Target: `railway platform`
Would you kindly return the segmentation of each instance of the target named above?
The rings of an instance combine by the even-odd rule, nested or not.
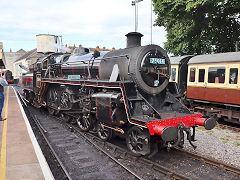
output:
[[[5,98],[4,107],[2,113],[3,117],[8,118],[4,121],[0,121],[0,176],[0,180],[5,180],[3,179],[12,180],[29,179],[33,180],[42,179],[54,179],[52,174],[39,146],[30,125],[15,91],[13,87],[9,86],[5,88]]]

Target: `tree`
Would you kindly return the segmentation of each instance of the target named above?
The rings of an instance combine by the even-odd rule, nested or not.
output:
[[[158,16],[154,25],[160,26],[164,26],[167,32],[167,41],[164,48],[175,55],[198,54],[204,54],[213,52],[230,52],[235,50],[235,45],[240,39],[240,4],[239,0],[153,0],[154,10]]]

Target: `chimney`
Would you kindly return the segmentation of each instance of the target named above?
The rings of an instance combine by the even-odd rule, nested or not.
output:
[[[141,46],[141,37],[144,36],[140,33],[136,32],[131,32],[125,35],[127,38],[127,48],[135,47],[137,46]]]

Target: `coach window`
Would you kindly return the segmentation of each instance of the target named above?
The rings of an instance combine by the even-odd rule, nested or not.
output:
[[[176,68],[171,68],[171,75],[172,81],[175,81],[176,77]]]
[[[204,82],[205,73],[205,69],[199,69],[199,77],[198,82]]]
[[[238,68],[230,68],[229,85],[230,84],[237,84],[238,74]]]
[[[190,68],[190,75],[189,82],[195,82],[195,76],[196,68]]]
[[[224,83],[225,81],[225,67],[209,67],[208,72],[208,83]]]

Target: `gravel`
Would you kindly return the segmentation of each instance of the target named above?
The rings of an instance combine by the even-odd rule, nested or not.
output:
[[[196,140],[198,140],[192,143],[198,147],[194,150],[187,140],[185,140],[184,149],[189,151],[194,152],[200,155],[210,157],[217,160],[240,168],[240,132],[235,132],[232,130],[226,129],[222,129],[217,126],[214,129],[210,130],[205,130],[205,128],[204,127],[200,127],[196,128]]]

